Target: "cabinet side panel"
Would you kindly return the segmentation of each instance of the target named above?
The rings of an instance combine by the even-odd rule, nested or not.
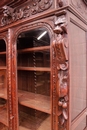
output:
[[[70,78],[71,94],[71,120],[74,120],[86,107],[86,35],[85,31],[78,26],[71,22],[70,25],[70,33],[71,37],[70,46]]]

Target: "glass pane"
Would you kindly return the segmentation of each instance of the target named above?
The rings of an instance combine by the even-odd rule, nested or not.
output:
[[[6,55],[0,55],[0,66],[6,66]]]
[[[18,57],[18,66],[34,67],[50,67],[50,51],[49,50],[46,50],[42,51],[34,51],[36,52],[32,51],[34,52],[22,53],[20,54],[19,52]]]
[[[18,36],[17,43],[18,55],[17,53],[18,61],[18,103],[19,109],[18,107],[19,113],[19,130],[23,129],[30,130],[51,130],[51,120],[50,116],[51,112],[50,90],[50,39],[47,30],[44,28],[41,28],[37,29],[29,31],[22,33]]]
[[[86,90],[87,92],[86,87],[86,67],[87,69],[86,64],[86,36],[85,31],[80,28],[72,23],[71,24],[71,31],[70,29],[71,33],[70,50],[70,69],[71,73],[70,78],[71,94],[71,116],[72,120],[86,108]]]
[[[0,130],[8,130],[7,126],[8,128],[8,110],[7,105],[8,107],[7,94],[7,84],[6,69],[6,45],[4,40],[2,39],[0,39]]]
[[[48,95],[50,95],[50,72],[38,71],[18,71],[18,88],[21,90],[27,91],[39,94]]]
[[[18,46],[17,48],[19,49],[30,48],[35,47],[46,46],[50,45],[50,38],[48,33],[46,29],[44,28],[40,28],[38,29],[37,29],[29,31],[22,33],[19,35],[17,40]],[[40,35],[40,39],[39,37]]]

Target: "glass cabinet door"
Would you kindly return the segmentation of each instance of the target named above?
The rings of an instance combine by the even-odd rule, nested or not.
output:
[[[37,29],[29,31],[22,33],[18,36],[17,43],[17,66],[18,72],[17,70],[18,86],[18,106],[19,124],[19,130],[51,130],[51,86],[50,79],[51,75],[50,58],[50,38],[48,33],[46,29],[44,28],[41,28]]]

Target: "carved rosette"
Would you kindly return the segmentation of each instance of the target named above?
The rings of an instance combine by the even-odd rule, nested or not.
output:
[[[56,37],[54,41],[53,42],[53,46],[52,44],[53,50],[53,64],[55,64],[53,68],[53,75],[56,76],[52,78],[56,78],[56,98],[57,96],[56,113],[58,118],[57,121],[58,125],[57,129],[62,130],[68,130],[68,120],[69,116],[68,118],[69,101],[68,90],[69,90],[68,77],[69,79],[68,72],[68,48],[67,27],[67,23],[66,16],[64,15],[57,17],[55,21],[55,25],[54,32],[56,35]],[[56,75],[54,74],[55,70],[56,68]],[[55,87],[55,84],[53,84],[53,87]]]
[[[29,17],[32,15],[42,12],[50,8],[52,5],[53,0],[35,0],[30,3],[25,7],[23,7],[19,9],[14,9],[8,6],[4,6],[3,9],[3,16],[1,20],[1,26],[3,26],[9,24],[18,20],[21,19]]]

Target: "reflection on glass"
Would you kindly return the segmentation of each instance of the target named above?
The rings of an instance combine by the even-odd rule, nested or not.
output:
[[[19,52],[18,56],[18,66],[34,67],[50,67],[50,54],[49,50],[44,50],[46,51],[40,51],[34,52],[24,53],[20,54]]]
[[[48,33],[47,30],[43,28],[38,28],[40,29],[37,29],[29,31],[22,33],[18,36],[17,43],[18,43],[17,46],[18,49],[30,48],[37,47],[46,46],[50,45],[50,38]],[[39,41],[38,39],[39,35],[40,37],[42,33],[43,34],[46,30],[46,34],[44,35],[40,38],[39,37]]]
[[[7,105],[8,107],[7,94],[7,90],[6,75],[6,44],[4,40],[2,39],[0,39],[0,130],[8,130],[7,125],[8,127],[8,110]]]

